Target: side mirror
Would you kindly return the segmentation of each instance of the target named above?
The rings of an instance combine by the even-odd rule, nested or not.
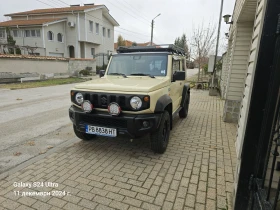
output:
[[[105,74],[105,70],[100,70],[99,72],[99,76],[100,78],[104,76]]]
[[[175,71],[173,75],[173,82],[180,80],[178,81],[182,81],[186,79],[185,76],[186,78],[186,72],[184,71]]]

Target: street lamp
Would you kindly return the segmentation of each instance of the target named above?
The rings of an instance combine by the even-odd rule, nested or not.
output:
[[[152,47],[153,43],[153,31],[154,23],[154,19],[161,15],[160,12],[156,17],[152,19],[152,23],[151,36],[151,42],[150,44]]]
[[[232,16],[228,14],[223,16],[224,20],[225,23],[228,24],[233,24],[233,21],[229,22],[229,18]]]

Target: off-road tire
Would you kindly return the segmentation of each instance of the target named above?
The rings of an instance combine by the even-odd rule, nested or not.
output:
[[[158,130],[150,134],[151,148],[155,153],[158,153],[163,154],[165,151],[167,147],[169,139],[170,131],[170,116],[168,112],[166,111],[164,111],[160,124]]]
[[[189,106],[190,99],[190,95],[188,95],[188,97],[185,103],[182,108],[179,112],[179,117],[182,118],[186,118],[188,114]]]
[[[95,136],[97,135],[89,134],[78,131],[75,125],[73,125],[74,132],[77,137],[85,141],[88,141],[93,139],[97,137]]]

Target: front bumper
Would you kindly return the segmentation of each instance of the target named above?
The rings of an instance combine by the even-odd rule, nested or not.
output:
[[[80,109],[72,105],[69,109],[69,116],[71,120],[76,127],[80,132],[85,132],[86,128],[86,125],[91,125],[110,128],[117,128],[117,136],[121,135],[126,136],[130,138],[135,138],[143,136],[148,133],[156,131],[159,125],[162,115],[163,114],[143,114],[139,115],[135,114],[126,114],[122,113],[118,116],[112,116],[108,113],[94,110],[90,113],[85,113]],[[143,123],[144,121],[149,121],[149,126],[144,128]]]

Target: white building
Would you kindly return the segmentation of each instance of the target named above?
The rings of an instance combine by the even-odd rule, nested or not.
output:
[[[76,5],[72,5],[69,7],[62,8],[40,9],[4,15],[11,17],[11,21],[0,22],[0,43],[5,43],[7,38],[6,27],[10,27],[11,34],[16,42],[16,45],[25,46],[37,47],[34,53],[44,56],[52,56],[78,58],[93,58],[93,55],[103,53],[107,54],[114,51],[114,27],[119,25],[115,19],[109,14],[108,8],[104,5],[85,4],[84,6]],[[28,54],[27,50],[23,50],[22,54]]]

